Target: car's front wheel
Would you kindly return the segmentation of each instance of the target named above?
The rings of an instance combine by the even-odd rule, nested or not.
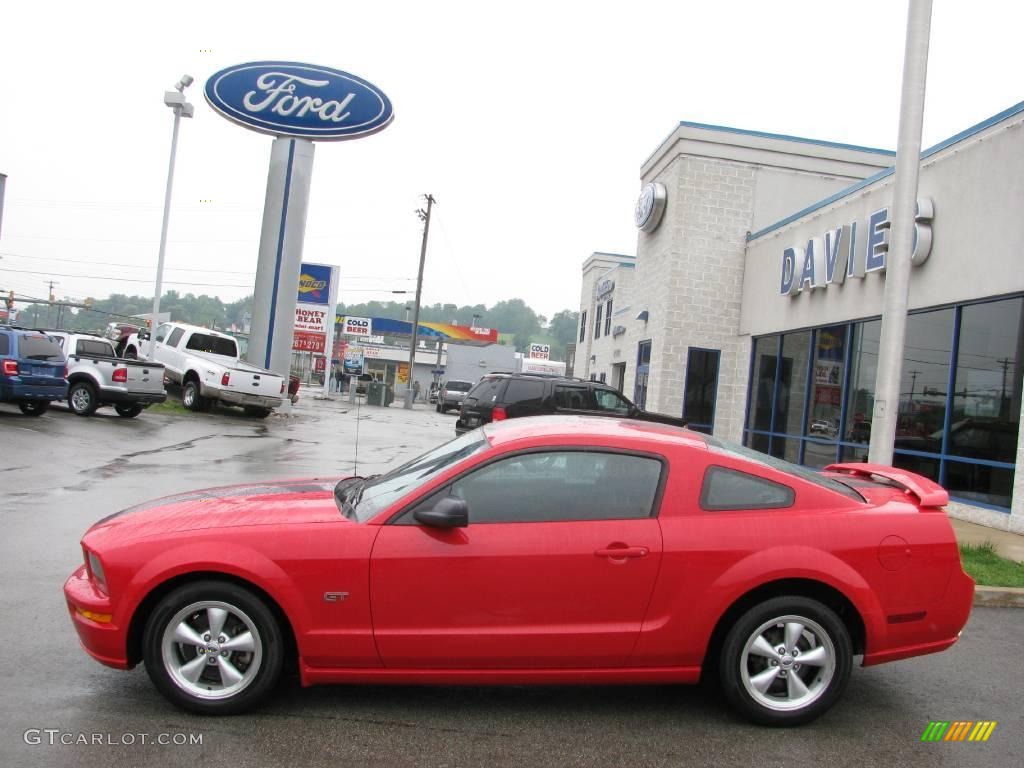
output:
[[[720,675],[725,695],[733,706],[752,721],[763,725],[788,726],[806,723],[822,715],[837,701],[847,684],[852,662],[852,644],[846,627],[834,611],[818,601],[797,596],[771,598],[751,608],[737,620],[727,635],[721,656]]]
[[[200,581],[178,588],[162,599],[148,619],[143,640],[143,653],[146,669],[155,686],[171,702],[191,712],[208,715],[224,715],[240,713],[255,706],[266,697],[280,676],[283,659],[283,643],[280,628],[266,604],[249,590],[228,582]]]

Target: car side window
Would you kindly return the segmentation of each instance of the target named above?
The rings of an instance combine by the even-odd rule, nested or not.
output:
[[[166,339],[171,327],[169,324],[163,324],[158,326],[155,333],[154,338],[155,342],[162,342]]]
[[[0,334],[0,355],[6,355],[10,354],[10,347],[9,336],[5,334]]]
[[[465,500],[468,504],[470,524],[633,519],[651,517],[663,468],[661,460],[649,456],[593,451],[567,451],[563,450],[522,454],[497,461],[456,480],[451,486],[451,495]]]
[[[554,392],[554,402],[556,408],[560,408],[574,410],[586,410],[592,407],[589,400],[587,387],[574,386],[556,385]]]
[[[594,393],[598,410],[605,411],[609,411],[625,415],[630,412],[630,405],[623,397],[613,390],[595,389]]]
[[[722,511],[785,508],[793,505],[795,498],[793,489],[785,485],[740,471],[720,466],[709,466],[705,473],[700,496],[700,507],[707,511]]]
[[[544,391],[544,382],[531,380],[511,379],[508,384],[504,398],[505,402],[528,406],[542,406]]]
[[[173,347],[177,347],[177,346],[185,332],[183,328],[175,328],[171,333],[167,341],[167,345]]]

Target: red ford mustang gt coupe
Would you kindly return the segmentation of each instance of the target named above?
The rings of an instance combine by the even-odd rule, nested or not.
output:
[[[98,522],[82,538],[85,561],[63,588],[72,620],[87,652],[104,664],[124,670],[142,661],[156,687],[175,704],[197,713],[229,715],[254,706],[272,690],[287,659],[296,664],[303,684],[336,683],[523,684],[696,682],[703,675],[718,675],[729,701],[748,718],[763,724],[793,725],[810,721],[832,707],[847,683],[854,655],[869,665],[945,650],[955,643],[969,615],[974,583],[962,570],[954,535],[943,509],[947,492],[923,477],[888,467],[863,464],[833,465],[820,474],[701,434],[665,425],[598,418],[553,416],[500,422],[457,438],[382,476],[266,483],[185,493],[129,509]]]

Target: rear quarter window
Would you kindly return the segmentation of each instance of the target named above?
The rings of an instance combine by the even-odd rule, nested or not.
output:
[[[794,505],[795,493],[789,486],[736,470],[719,466],[709,466],[705,473],[700,496],[700,507],[708,511],[719,511],[786,508]]]
[[[10,346],[9,335],[0,333],[0,355],[6,355],[10,354]]]
[[[509,381],[503,400],[508,403],[539,406],[543,403],[545,386],[543,382],[530,380],[518,380],[514,379]]]

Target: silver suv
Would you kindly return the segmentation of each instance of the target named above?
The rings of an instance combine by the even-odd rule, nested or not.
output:
[[[471,390],[474,385],[472,382],[457,380],[449,380],[442,386],[438,396],[436,410],[440,413],[445,413],[450,409],[459,409],[467,393]]]

